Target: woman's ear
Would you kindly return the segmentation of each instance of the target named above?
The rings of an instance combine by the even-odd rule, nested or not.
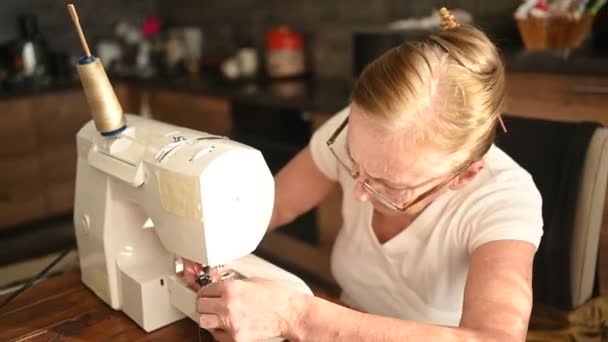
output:
[[[457,189],[462,187],[474,180],[475,178],[484,167],[485,166],[484,161],[480,160],[473,163],[467,168],[458,176],[454,180],[454,181],[450,187],[453,189]]]

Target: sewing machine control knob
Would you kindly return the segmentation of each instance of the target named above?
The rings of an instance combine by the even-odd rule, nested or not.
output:
[[[84,214],[82,217],[81,222],[83,229],[84,232],[88,233],[90,229],[90,218],[88,214]]]

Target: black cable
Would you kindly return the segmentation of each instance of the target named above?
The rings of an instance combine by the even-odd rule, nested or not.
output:
[[[32,285],[41,278],[53,267],[69,253],[74,248],[70,247],[64,251],[58,256],[46,267],[40,272],[33,277],[18,290],[14,292],[3,301],[0,305],[0,309],[1,309],[12,301],[16,297]]]

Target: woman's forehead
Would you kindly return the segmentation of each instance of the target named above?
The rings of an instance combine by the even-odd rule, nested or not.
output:
[[[427,178],[441,175],[446,163],[435,153],[419,145],[408,132],[407,128],[399,129],[388,129],[366,117],[355,114],[350,117],[346,133],[347,137],[346,142],[348,150],[357,163],[371,176],[385,178],[390,177],[396,181],[408,182],[420,180],[425,174]]]

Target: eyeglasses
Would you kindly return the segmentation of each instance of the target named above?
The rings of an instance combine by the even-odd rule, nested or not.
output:
[[[371,194],[378,201],[389,208],[399,212],[404,212],[415,205],[432,195],[445,186],[456,177],[471,164],[467,163],[457,169],[452,175],[421,194],[410,201],[403,201],[403,203],[398,203],[384,195],[366,180],[360,181],[365,190]],[[332,146],[339,135],[344,129],[348,123],[348,117],[343,121],[329,138],[326,143],[328,147],[338,162],[344,170],[350,174],[352,178],[359,182],[360,171],[355,171],[340,159]],[[411,188],[400,192],[402,197],[406,192],[415,190]]]

